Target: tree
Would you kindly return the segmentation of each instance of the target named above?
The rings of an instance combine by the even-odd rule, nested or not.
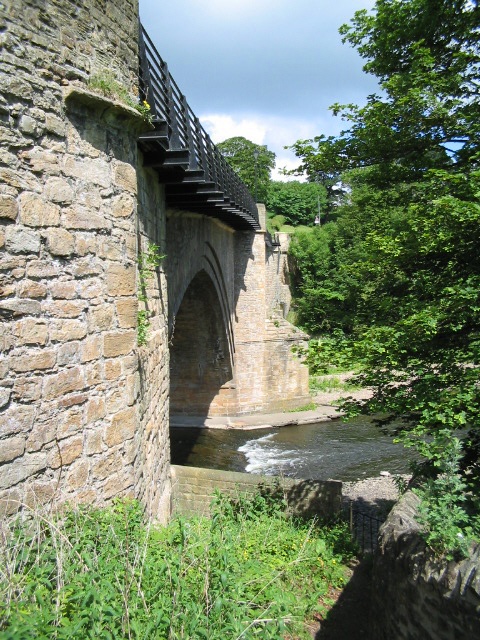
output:
[[[349,288],[356,296],[353,323],[357,353],[365,369],[360,381],[374,389],[373,398],[353,410],[379,412],[407,420],[397,436],[405,445],[414,447],[425,460],[422,470],[437,477],[426,482],[420,492],[424,500],[423,517],[430,545],[439,550],[458,545],[463,525],[469,522],[480,536],[480,505],[477,497],[480,484],[480,104],[480,47],[479,43],[480,9],[476,0],[377,0],[373,13],[358,11],[351,24],[340,28],[345,40],[353,44],[367,61],[364,68],[378,77],[382,94],[369,96],[366,106],[336,105],[332,107],[350,126],[337,137],[321,137],[296,143],[296,152],[309,176],[323,170],[342,172],[351,189],[351,201],[341,209],[342,225],[360,221],[358,239],[340,238],[342,270],[355,275]]]
[[[267,149],[266,146],[258,145],[250,141],[243,137],[232,137],[216,145],[222,154],[247,187],[258,202],[264,202],[267,196],[267,192],[270,179],[271,170],[275,167],[275,153]]]
[[[326,191],[321,185],[305,182],[292,181],[288,182],[273,181],[269,184],[265,203],[269,216],[283,216],[287,224],[295,225],[307,225],[312,226],[319,213],[325,217],[326,199]]]

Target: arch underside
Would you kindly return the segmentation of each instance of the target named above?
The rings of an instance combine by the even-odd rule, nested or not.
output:
[[[216,408],[223,404],[220,397],[231,394],[233,387],[233,373],[234,369],[232,343],[217,290],[209,274],[203,268],[194,277],[187,289],[176,315],[170,342],[170,414],[204,416],[217,414]]]

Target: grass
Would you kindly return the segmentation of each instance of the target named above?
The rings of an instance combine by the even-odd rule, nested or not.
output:
[[[307,621],[324,611],[319,601],[333,588],[341,588],[346,580],[346,562],[353,556],[353,548],[345,525],[321,526],[316,521],[302,522],[286,517],[279,500],[260,493],[250,498],[240,496],[234,500],[218,495],[212,505],[212,518],[176,518],[166,527],[144,525],[139,503],[120,501],[104,509],[75,508],[54,519],[39,512],[24,513],[15,520],[2,523],[0,554],[0,639],[21,640],[29,638],[187,639],[195,640],[310,638]]]
[[[300,407],[295,408],[289,410],[289,413],[300,412],[306,411],[313,410],[317,408],[317,404],[313,401],[309,403]]]
[[[335,375],[324,375],[320,376],[310,376],[310,392],[348,392],[355,391],[361,388],[360,386],[339,377]]]

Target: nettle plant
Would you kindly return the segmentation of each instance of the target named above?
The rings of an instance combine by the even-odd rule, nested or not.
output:
[[[144,308],[137,311],[137,340],[138,346],[142,346],[146,345],[148,338],[148,329],[150,325],[150,321],[151,313],[148,309],[148,284],[152,277],[154,272],[160,265],[165,256],[161,254],[159,246],[153,243],[149,243],[146,250],[139,252],[137,261],[138,265],[138,293],[137,295],[139,302],[143,304]]]

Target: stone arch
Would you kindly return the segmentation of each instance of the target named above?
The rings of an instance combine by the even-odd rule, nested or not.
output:
[[[215,412],[214,408],[222,389],[232,381],[234,369],[232,343],[229,329],[218,293],[217,286],[206,269],[201,269],[194,277],[187,288],[175,317],[175,322],[170,341],[170,414],[199,415],[209,415]]]

